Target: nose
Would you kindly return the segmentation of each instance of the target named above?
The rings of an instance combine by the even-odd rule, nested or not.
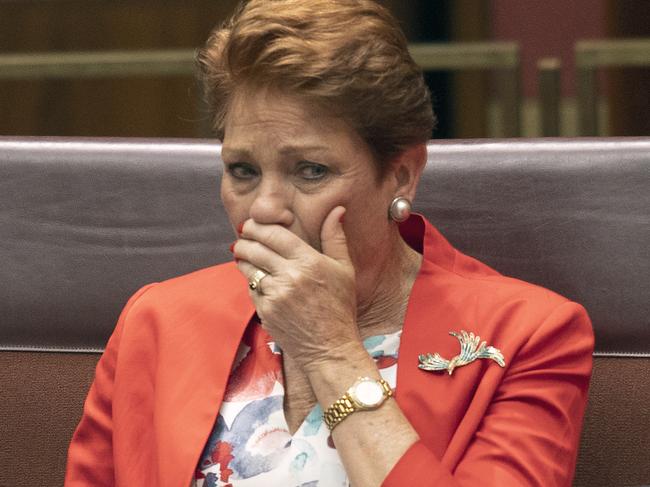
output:
[[[290,189],[278,179],[273,177],[267,176],[258,185],[255,191],[255,195],[249,211],[249,216],[258,223],[273,224],[277,224],[289,227],[293,222],[293,213],[291,207],[292,194]]]

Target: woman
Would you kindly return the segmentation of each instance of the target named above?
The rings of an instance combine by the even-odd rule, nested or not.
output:
[[[434,123],[429,94],[394,19],[372,0],[251,0],[224,27],[215,31],[200,56],[203,78],[212,100],[224,164],[221,197],[237,237],[232,249],[236,261],[142,288],[128,303],[103,356],[70,449],[66,485],[249,486],[363,485],[474,486],[570,486],[591,369],[592,331],[584,309],[547,290],[506,277],[455,250],[423,217],[408,214],[426,158],[426,143]]]

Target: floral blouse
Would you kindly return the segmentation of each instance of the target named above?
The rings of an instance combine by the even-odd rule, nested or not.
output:
[[[239,348],[216,422],[201,455],[192,484],[193,487],[242,487],[250,486],[281,487],[348,487],[349,483],[342,463],[332,441],[329,430],[322,420],[322,409],[317,403],[295,433],[291,435],[284,415],[283,404],[284,394],[281,351],[259,324],[253,322],[247,329]],[[373,336],[364,340],[364,346],[377,363],[383,378],[394,388],[396,381],[397,360],[401,331],[392,334]]]

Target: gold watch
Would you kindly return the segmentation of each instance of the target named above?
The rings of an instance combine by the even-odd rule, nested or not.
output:
[[[372,410],[377,408],[383,404],[387,398],[392,396],[393,392],[388,383],[383,379],[374,379],[367,377],[360,377],[347,391],[344,395],[332,404],[323,414],[323,419],[330,431],[344,419],[354,412],[364,410]]]

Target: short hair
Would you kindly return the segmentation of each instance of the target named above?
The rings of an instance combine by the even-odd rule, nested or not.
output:
[[[213,124],[217,137],[223,140],[229,102],[236,89],[275,88],[283,93],[300,97],[336,116],[340,116],[357,131],[375,156],[380,175],[384,174],[389,161],[409,147],[429,140],[435,124],[430,95],[421,70],[409,54],[407,41],[396,20],[388,10],[372,0],[251,0],[240,5],[231,18],[212,32],[206,44],[198,53],[199,73],[213,117]]]

